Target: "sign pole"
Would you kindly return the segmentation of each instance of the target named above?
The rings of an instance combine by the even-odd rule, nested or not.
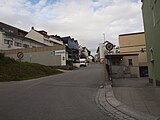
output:
[[[109,52],[109,56],[110,68],[109,66],[110,73],[110,77],[109,75],[111,81],[112,79],[112,65],[111,52],[112,48],[113,50],[114,45],[112,43],[108,42],[106,45],[106,48]]]
[[[19,67],[19,75],[21,75],[21,61],[24,56],[23,52],[19,52],[18,51],[17,56],[20,62]]]

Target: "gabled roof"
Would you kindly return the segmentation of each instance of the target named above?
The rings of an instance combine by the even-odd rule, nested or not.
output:
[[[76,43],[79,43],[77,42],[79,41],[75,40]]]
[[[71,39],[71,37],[69,36],[65,37],[62,37],[63,43],[67,44],[69,39]]]
[[[32,27],[32,31],[33,30],[39,33],[45,37],[49,39],[49,38],[53,38],[59,41],[62,41],[62,38],[60,36],[54,35],[48,35],[46,31],[42,30],[39,31],[34,29],[34,27]]]
[[[3,27],[9,29],[9,28],[13,30],[17,30],[18,32],[22,32],[26,34],[29,32],[26,31],[15,27],[2,22],[0,22],[0,26],[1,30]]]
[[[50,37],[60,41],[63,41],[61,37],[57,35],[50,35]]]
[[[34,29],[32,29],[39,33],[45,37],[49,38],[50,37],[47,33],[47,32],[43,30],[39,31],[38,31]]]
[[[65,36],[67,37],[62,37],[62,39],[71,39],[71,37],[69,36]]]
[[[74,41],[74,38],[71,38],[72,41]]]
[[[96,51],[97,54],[99,51],[99,46]]]
[[[79,45],[78,41],[76,40],[73,41],[78,45]]]

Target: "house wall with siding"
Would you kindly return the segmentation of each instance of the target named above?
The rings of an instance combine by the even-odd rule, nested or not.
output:
[[[146,45],[144,32],[140,33],[130,34],[119,35],[120,52],[121,53],[125,53],[130,54],[128,53],[135,54],[139,54],[138,58],[139,60],[139,66],[145,66],[149,65],[147,64],[147,60]],[[144,51],[144,52],[141,51],[142,47]]]

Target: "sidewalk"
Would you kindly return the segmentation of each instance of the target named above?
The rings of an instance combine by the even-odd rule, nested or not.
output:
[[[154,87],[150,84],[148,83],[148,79],[146,78],[127,78],[129,79],[123,78],[125,79],[115,79],[112,81],[113,85],[113,91],[116,98],[118,100],[123,103],[129,107],[130,107],[138,111],[139,111],[159,117],[160,115],[160,87]]]
[[[123,79],[116,79],[112,80],[112,85],[111,87],[111,82],[108,78],[107,70],[105,69],[104,68],[106,83],[106,85],[100,87],[98,90],[95,100],[97,104],[98,107],[109,116],[114,119],[117,120],[160,120],[160,87],[152,87],[152,85],[148,83],[148,82],[147,78],[138,78],[140,79],[135,78]]]

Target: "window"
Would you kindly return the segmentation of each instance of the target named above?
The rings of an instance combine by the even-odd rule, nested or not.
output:
[[[4,44],[6,44],[13,45],[13,41],[11,40],[4,39]]]
[[[22,47],[22,43],[16,42],[15,41],[14,46]]]
[[[11,33],[13,33],[13,31],[11,30],[7,30]]]
[[[128,59],[129,66],[132,66],[133,65],[132,60],[133,59]]]
[[[50,41],[46,39],[44,39],[44,43],[50,43]]]
[[[23,44],[24,49],[25,48],[29,48],[29,45],[25,44]]]

